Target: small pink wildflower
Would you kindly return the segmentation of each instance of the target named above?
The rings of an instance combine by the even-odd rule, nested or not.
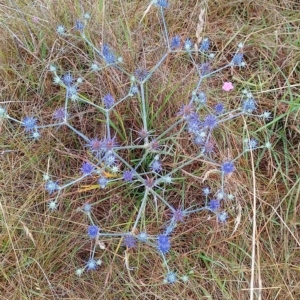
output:
[[[222,87],[223,90],[227,92],[233,89],[234,87],[231,82],[224,82],[223,86]]]
[[[33,18],[32,16],[32,21],[35,23],[39,23],[39,19],[35,16]]]

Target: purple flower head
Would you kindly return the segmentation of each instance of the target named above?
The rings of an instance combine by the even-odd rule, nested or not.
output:
[[[241,52],[239,52],[235,54],[232,59],[231,64],[234,65],[241,66],[241,65],[243,62],[243,53]]]
[[[235,169],[233,162],[229,161],[225,162],[221,165],[221,171],[226,175],[232,173]]]
[[[218,122],[218,121],[215,115],[209,115],[205,116],[204,120],[203,125],[211,130],[215,128],[217,126]]]
[[[60,189],[59,188],[59,187],[57,183],[52,181],[48,181],[45,186],[46,189],[49,194],[51,194]]]
[[[117,61],[116,60],[114,53],[111,50],[109,46],[106,44],[104,44],[102,48],[102,54],[104,59],[107,64],[113,64]]]
[[[164,254],[166,254],[170,249],[171,245],[169,239],[169,237],[168,236],[164,234],[160,234],[159,236],[158,234],[157,246],[158,250],[162,252]]]
[[[172,51],[173,50],[180,48],[181,44],[181,40],[179,35],[175,35],[171,40],[170,46]]]
[[[210,199],[209,208],[210,210],[214,212],[218,210],[220,207],[220,201],[217,199],[212,199],[211,201]]]
[[[86,162],[85,161],[82,165],[81,169],[80,169],[83,174],[86,175],[91,175],[94,170],[93,164],[92,166],[90,163]]]
[[[115,102],[114,97],[110,94],[106,94],[108,95],[105,95],[103,99],[104,105],[106,109],[110,109],[114,104]]]
[[[210,42],[208,38],[204,38],[201,43],[199,49],[200,52],[204,52],[208,51],[210,46]]]
[[[74,79],[70,72],[67,72],[62,78],[63,83],[68,87],[70,87],[72,84],[74,80]]]
[[[139,69],[136,69],[135,73],[134,73],[137,79],[141,81],[143,81],[148,75],[148,71],[146,69],[142,68],[137,68]]]
[[[102,149],[102,141],[97,138],[92,138],[94,139],[90,140],[87,146],[89,147],[92,152],[97,152],[99,153]]]
[[[203,148],[203,153],[210,154],[214,152],[214,150],[215,142],[211,139],[210,139],[206,141]]]
[[[219,103],[215,105],[214,109],[216,114],[219,115],[223,113],[224,111],[224,105],[221,103]]]
[[[33,131],[36,127],[36,125],[37,119],[33,117],[25,117],[22,122],[23,127],[25,127],[25,131],[28,132],[29,132]]]
[[[112,137],[114,138],[106,138],[102,141],[102,145],[101,147],[104,152],[112,151],[114,148],[118,146],[118,143],[116,141],[116,137]]]
[[[98,183],[103,190],[107,185],[108,183],[108,179],[105,177],[101,177],[98,179]]]
[[[155,183],[155,179],[152,177],[147,177],[144,182],[144,183],[146,187],[146,188],[150,188],[154,187]]]
[[[199,68],[201,72],[201,76],[204,76],[210,73],[211,69],[211,67],[210,63],[202,63]]]
[[[252,113],[256,108],[256,102],[254,98],[251,97],[243,101],[242,105],[242,109],[244,113]]]
[[[190,102],[189,104],[183,105],[182,106],[180,110],[177,115],[181,116],[182,114],[183,118],[188,119],[191,115],[195,113],[194,110],[194,108],[192,104]]]
[[[79,30],[77,31],[83,32],[84,26],[84,24],[79,20],[78,19],[75,23],[75,30]]]
[[[86,267],[88,271],[92,270],[96,270],[97,266],[98,266],[96,260],[95,260],[91,258],[91,260],[90,258],[86,265]]]
[[[126,182],[132,182],[134,174],[133,175],[133,171],[127,170],[126,169],[123,173],[123,180]]]
[[[99,232],[99,227],[94,225],[90,225],[89,227],[88,225],[88,230],[87,232],[90,238],[92,239],[96,238]]]
[[[192,113],[189,117],[187,123],[187,128],[188,132],[196,134],[199,131],[201,123],[199,119],[199,117],[197,113]]]
[[[162,171],[162,165],[160,161],[155,159],[154,159],[150,166],[151,171],[155,172],[156,173],[160,173],[158,172]]]
[[[53,119],[54,119],[60,122],[64,121],[67,117],[67,114],[65,108],[58,108],[58,109],[54,111],[53,115]]]
[[[153,139],[150,144],[150,148],[152,151],[156,151],[159,150],[160,146],[161,148],[159,141],[155,139]]]
[[[172,219],[177,223],[178,222],[183,222],[183,218],[185,217],[186,213],[185,211],[180,208],[179,208],[173,211]]]
[[[124,245],[128,248],[135,248],[136,244],[136,240],[133,235],[129,233],[128,235],[124,236]]]

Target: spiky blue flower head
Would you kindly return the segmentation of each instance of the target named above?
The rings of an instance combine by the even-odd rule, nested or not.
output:
[[[243,56],[244,56],[242,52],[239,52],[235,54],[232,59],[231,64],[234,65],[238,66],[242,66],[243,60]]]
[[[166,0],[152,0],[152,2],[155,6],[163,8],[163,9],[168,7],[168,1]]]
[[[130,87],[129,94],[131,97],[139,93],[139,90],[137,85],[134,84]]]
[[[49,194],[51,194],[60,189],[59,188],[59,187],[57,183],[52,181],[48,181],[45,186],[45,188]]]
[[[215,128],[217,126],[218,122],[218,121],[215,115],[206,115],[204,119],[203,125],[207,128],[209,128],[211,130]]]
[[[160,234],[159,236],[158,234],[157,246],[158,250],[162,252],[164,254],[166,254],[170,249],[171,245],[169,239],[169,237],[168,236],[164,234]]]
[[[242,109],[244,113],[249,113],[251,114],[256,108],[256,102],[254,98],[251,97],[243,101],[242,105]]]
[[[252,150],[256,148],[257,148],[258,144],[257,140],[256,140],[252,138],[248,140],[247,141],[247,147],[246,145],[247,150]]]
[[[66,34],[65,33],[65,27],[62,25],[58,25],[56,29],[56,32],[60,35]]]
[[[30,137],[35,140],[38,140],[41,136],[40,132],[36,129],[31,133]]]
[[[217,217],[218,221],[222,223],[226,223],[228,218],[228,216],[227,212],[223,211],[219,213],[218,212]]]
[[[136,78],[140,81],[143,81],[148,76],[148,72],[145,68],[141,67],[140,67],[136,69],[134,73]]]
[[[189,104],[183,105],[182,106],[177,115],[182,115],[184,119],[188,119],[193,113],[194,115],[194,108],[192,103],[187,103]]]
[[[126,169],[123,173],[123,180],[126,182],[132,182],[134,174],[133,175],[133,171],[127,170]]]
[[[188,132],[196,134],[199,130],[201,122],[200,123],[199,115],[196,113],[192,113],[189,117],[187,122],[187,126]]]
[[[98,226],[94,225],[90,225],[89,227],[88,225],[88,229],[87,232],[90,238],[93,239],[97,237],[100,229],[99,228]]]
[[[89,271],[92,270],[96,270],[97,266],[98,266],[97,261],[92,258],[90,258],[86,265],[86,269]]]
[[[208,51],[210,46],[210,42],[208,38],[204,38],[201,43],[199,49],[200,52],[204,52]]]
[[[79,32],[83,32],[84,26],[84,24],[79,20],[78,19],[75,23],[75,30],[78,30]]]
[[[177,276],[175,272],[171,272],[171,271],[167,273],[164,281],[167,283],[172,284],[174,284],[177,280]]]
[[[102,146],[101,146],[103,151],[106,152],[111,151],[116,147],[118,146],[118,142],[116,142],[116,136],[112,137],[114,138],[104,138],[102,142]]]
[[[156,173],[160,173],[158,172],[162,171],[162,165],[160,161],[161,160],[158,160],[154,159],[150,165],[151,172],[152,171]]]
[[[184,46],[185,50],[189,52],[192,48],[193,45],[191,40],[188,38],[185,40]]]
[[[92,165],[88,162],[84,162],[82,165],[81,169],[80,169],[83,174],[86,175],[91,175],[93,173],[94,169],[93,165]]]
[[[223,113],[224,111],[224,105],[221,103],[219,103],[215,105],[214,109],[216,114],[219,115]]]
[[[129,235],[128,233],[125,237],[124,235],[124,244],[127,248],[131,249],[129,248],[135,248],[136,244],[136,240],[133,235],[129,233]]]
[[[58,109],[54,111],[53,115],[53,119],[54,119],[60,122],[64,121],[67,117],[68,115],[66,112],[65,108],[58,108]]]
[[[203,146],[205,144],[206,140],[206,132],[204,131],[199,131],[195,133],[194,142],[197,146]]]
[[[146,177],[145,181],[144,179],[144,184],[146,188],[150,188],[154,187],[155,183],[155,179],[152,177]]]
[[[92,152],[97,154],[98,155],[102,150],[102,140],[97,139],[99,138],[94,138],[92,139],[91,139],[87,145],[91,151]]]
[[[200,64],[200,65],[199,69],[201,73],[201,76],[204,76],[210,73],[211,71],[211,64],[209,63],[204,63]]]
[[[210,193],[210,188],[208,187],[206,187],[202,189],[203,194],[206,196],[208,196]]]
[[[203,150],[202,148],[203,153],[210,154],[214,152],[214,150],[215,142],[211,139],[207,140],[204,144]]]
[[[88,214],[91,213],[92,208],[91,204],[87,203],[85,203],[83,207],[83,211]]]
[[[181,208],[177,208],[179,209],[174,210],[172,214],[172,218],[176,223],[179,222],[183,222],[183,220],[186,215],[186,212]]]
[[[221,165],[221,171],[226,175],[231,173],[235,170],[235,166],[234,166],[233,162],[229,161],[225,162]]]
[[[148,234],[146,232],[142,232],[137,235],[137,239],[142,242],[147,242],[148,240]]]
[[[217,199],[212,199],[211,201],[210,199],[209,208],[212,212],[213,212],[217,211],[220,207],[220,201]]]
[[[114,153],[112,151],[111,153],[105,156],[105,165],[109,167],[115,164],[116,162],[116,157]]]
[[[109,109],[114,105],[115,101],[113,96],[109,93],[103,97],[103,99],[104,105],[106,109]]]
[[[114,64],[116,62],[116,58],[114,54],[108,45],[108,44],[105,43],[102,48],[102,54],[104,59],[107,64]]]
[[[27,116],[29,117],[25,117],[22,122],[23,127],[24,127],[26,132],[30,132],[34,130],[36,127],[36,125],[37,119],[33,117]]]
[[[171,50],[175,50],[180,48],[181,44],[181,39],[179,35],[175,35],[171,40],[170,44]]]
[[[62,78],[63,83],[68,87],[70,87],[74,81],[74,79],[71,73],[69,72],[67,72]]]
[[[98,183],[103,190],[107,185],[108,183],[108,179],[104,177],[100,177],[98,180]]]
[[[66,90],[66,94],[68,98],[69,98],[73,101],[77,100],[78,97],[77,92],[77,86],[75,85],[69,85],[71,86],[67,86]]]

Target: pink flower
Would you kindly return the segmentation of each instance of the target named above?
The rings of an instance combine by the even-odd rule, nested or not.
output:
[[[224,82],[223,86],[222,87],[223,90],[228,92],[229,91],[233,89],[234,87],[231,82]]]

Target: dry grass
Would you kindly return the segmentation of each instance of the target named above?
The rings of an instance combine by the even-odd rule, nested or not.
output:
[[[86,218],[76,210],[86,202],[98,203],[94,215],[108,228],[115,231],[126,226],[131,230],[128,221],[135,216],[140,193],[115,187],[109,195],[97,190],[82,192],[78,189],[69,189],[56,213],[50,215],[47,209],[47,196],[44,191],[42,175],[48,169],[61,180],[73,178],[86,154],[82,149],[84,145],[66,130],[57,131],[45,130],[41,143],[28,142],[19,126],[10,122],[0,121],[0,256],[0,299],[250,299],[300,299],[300,230],[300,137],[299,117],[300,101],[299,85],[300,57],[300,7],[297,1],[219,1],[203,4],[198,1],[172,1],[166,16],[170,34],[177,34],[195,39],[200,10],[206,9],[202,34],[211,38],[214,49],[219,49],[218,62],[227,63],[238,42],[245,41],[246,68],[240,71],[226,71],[205,83],[210,104],[216,104],[215,92],[221,81],[234,80],[240,89],[246,83],[258,98],[261,109],[272,111],[274,118],[265,126],[258,121],[248,122],[241,120],[229,123],[218,133],[220,148],[217,152],[222,159],[239,154],[242,146],[241,138],[250,134],[263,143],[269,139],[274,145],[271,150],[263,150],[244,157],[239,161],[238,170],[228,180],[229,191],[237,196],[229,209],[232,216],[227,226],[221,226],[204,214],[193,216],[178,228],[172,237],[172,251],[169,264],[180,274],[192,273],[187,284],[163,285],[164,274],[161,259],[149,246],[125,252],[118,240],[105,240],[106,248],[99,253],[104,264],[95,272],[89,272],[78,278],[74,272],[88,257],[91,245],[86,239]],[[51,113],[65,101],[63,91],[54,86],[48,68],[50,63],[55,63],[64,71],[70,70],[79,76],[82,69],[86,70],[93,55],[79,39],[61,40],[55,33],[56,25],[63,24],[69,29],[82,13],[80,1],[33,1],[9,0],[0,5],[0,79],[1,99],[12,117],[19,119],[28,114],[34,114],[46,123],[51,120]],[[85,1],[85,11],[91,12],[90,39],[99,46],[104,38],[123,57],[126,69],[132,71],[139,66],[151,68],[163,50],[156,10],[150,8],[140,23],[149,1],[103,1]],[[155,117],[148,122],[160,133],[175,120],[174,116],[193,88],[195,74],[183,55],[168,58],[149,83],[150,115]],[[205,183],[216,189],[220,181],[212,167],[197,161],[185,169],[185,179],[170,190],[170,201],[175,207],[184,202],[187,206],[202,201],[198,191]],[[88,79],[80,90],[92,99],[99,99],[108,92],[120,99],[126,80],[116,71],[109,71]],[[123,142],[136,139],[135,130],[141,127],[138,104],[125,102],[117,108],[113,121],[118,129],[118,137]],[[74,106],[75,124],[91,136],[102,136],[104,124],[98,118],[83,118],[82,107]],[[182,150],[185,156],[193,153],[191,142],[182,134],[175,139],[174,157],[165,163],[172,167]],[[154,233],[167,217],[163,207],[159,207],[159,214],[151,213],[147,214],[147,223]],[[232,107],[236,107],[238,99],[223,98]],[[134,269],[127,269],[125,263]]]

